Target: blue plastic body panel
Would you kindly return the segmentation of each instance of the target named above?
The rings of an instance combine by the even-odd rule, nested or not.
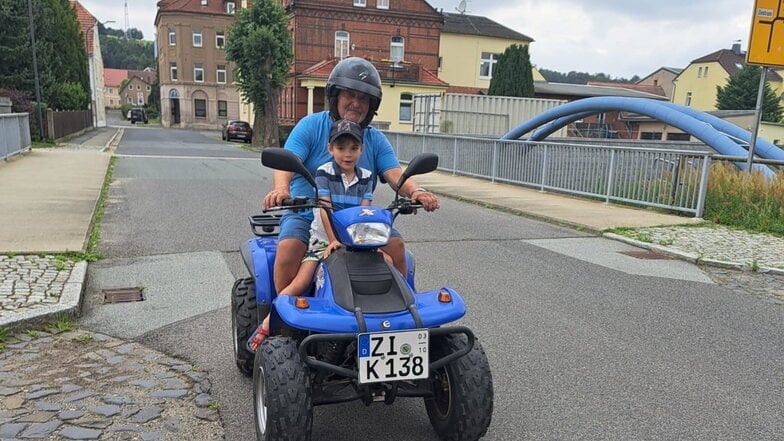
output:
[[[355,315],[336,304],[332,295],[329,273],[324,270],[326,266],[322,263],[318,271],[323,275],[323,283],[319,283],[315,297],[308,297],[309,307],[305,309],[296,309],[294,297],[282,296],[274,300],[274,306],[279,316],[287,325],[299,329],[322,333],[355,333],[360,331]],[[464,316],[466,309],[464,301],[457,292],[449,288],[438,290],[414,294],[415,305],[424,327],[428,328],[442,325],[459,319]],[[399,312],[380,314],[364,314],[367,332],[386,331],[418,328],[409,310]],[[439,303],[438,296],[441,290],[447,290],[451,295],[452,301],[448,303]],[[388,321],[391,326],[382,328],[382,321]]]
[[[255,281],[256,301],[260,304],[271,304],[276,295],[276,291],[274,287],[274,280],[272,276],[274,265],[274,261],[277,243],[278,241],[277,236],[265,236],[251,239],[247,242],[252,256],[252,276]]]

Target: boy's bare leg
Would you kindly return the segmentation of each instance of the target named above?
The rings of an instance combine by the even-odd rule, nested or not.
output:
[[[400,237],[392,237],[389,242],[388,245],[382,248],[383,252],[391,257],[394,265],[402,275],[406,276],[407,266],[405,256],[405,248],[403,239]]]
[[[302,262],[298,272],[293,281],[279,293],[283,295],[296,296],[304,294],[309,287],[311,283],[318,264],[318,262],[309,260],[308,261]]]

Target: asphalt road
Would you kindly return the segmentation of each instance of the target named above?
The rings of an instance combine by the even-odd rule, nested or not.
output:
[[[461,323],[472,328],[481,340],[491,364],[495,388],[495,414],[486,440],[556,439],[782,439],[784,396],[780,370],[784,364],[783,311],[770,303],[711,284],[700,269],[681,261],[642,261],[618,253],[632,247],[564,228],[447,199],[437,213],[408,216],[398,224],[417,260],[417,282],[420,290],[448,285],[463,293],[469,311]],[[121,142],[102,225],[101,249],[107,258],[89,266],[83,325],[108,334],[134,339],[163,352],[186,359],[209,371],[229,441],[253,439],[251,381],[237,372],[231,351],[229,297],[232,280],[247,276],[236,249],[251,236],[246,217],[259,211],[260,200],[270,187],[270,173],[262,168],[257,154],[243,149],[243,144],[221,142],[219,133],[127,127]],[[392,406],[351,403],[316,408],[312,439],[435,440],[421,401],[398,401]],[[98,300],[100,289],[143,285],[147,300],[133,304],[102,305]],[[393,196],[387,189],[377,191],[377,201],[388,201]]]

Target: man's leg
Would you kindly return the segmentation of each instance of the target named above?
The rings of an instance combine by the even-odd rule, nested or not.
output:
[[[279,293],[293,281],[298,272],[302,260],[307,250],[307,244],[310,238],[310,229],[311,219],[305,217],[300,214],[288,214],[283,216],[280,222],[279,239],[275,257],[273,279],[275,287],[277,293]]]
[[[279,293],[293,281],[299,270],[300,264],[307,250],[307,245],[298,239],[290,239],[284,239],[279,241],[277,247],[274,265],[274,282],[276,290]]]

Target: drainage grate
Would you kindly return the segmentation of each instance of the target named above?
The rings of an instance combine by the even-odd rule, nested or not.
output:
[[[106,289],[102,291],[105,303],[112,303],[133,302],[144,301],[143,293],[141,288],[120,288],[118,289]]]
[[[648,250],[649,251],[634,251],[618,252],[622,254],[639,259],[652,260],[671,260],[672,258],[668,256],[656,253]]]

